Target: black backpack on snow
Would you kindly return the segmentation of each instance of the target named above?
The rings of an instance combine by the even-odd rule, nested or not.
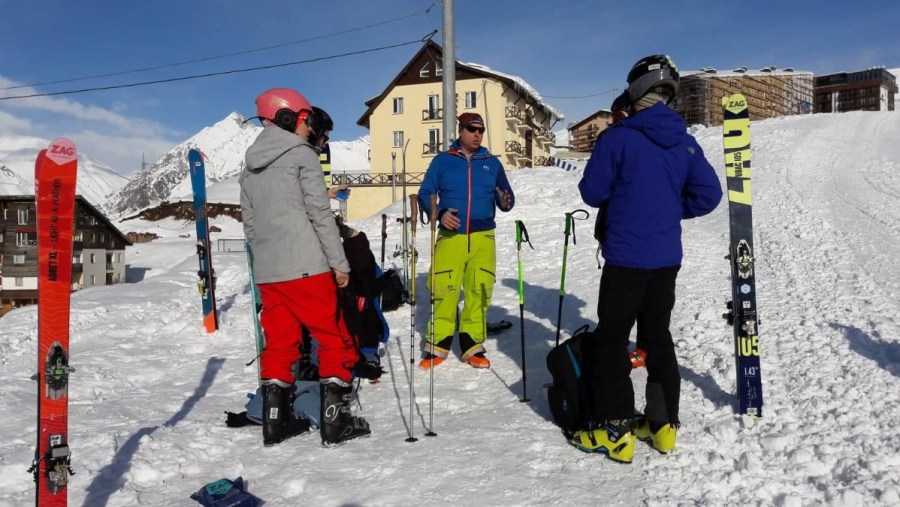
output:
[[[594,335],[587,324],[577,330],[572,337],[554,348],[547,355],[546,362],[553,381],[548,390],[548,401],[554,421],[563,431],[567,439],[571,438],[577,430],[587,429],[590,413],[589,379],[584,367],[584,341],[592,339]]]
[[[383,312],[387,312],[396,310],[403,304],[408,301],[409,296],[404,286],[399,274],[395,269],[391,268],[383,273],[379,280],[381,284],[381,308]]]
[[[340,311],[348,330],[356,341],[356,348],[377,350],[380,342],[385,341],[385,331],[381,318],[374,307],[380,290],[376,272],[376,261],[370,249],[370,244],[366,234],[361,231],[353,237],[343,239],[343,249],[351,269],[349,287],[338,290],[338,302]]]

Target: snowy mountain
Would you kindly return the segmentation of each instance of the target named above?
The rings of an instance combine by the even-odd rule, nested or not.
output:
[[[106,203],[106,207],[115,217],[136,211],[169,199],[173,194],[177,196],[187,195],[191,193],[187,154],[190,149],[197,148],[207,156],[206,169],[207,179],[210,184],[226,179],[239,173],[242,167],[244,153],[259,132],[259,128],[244,122],[244,118],[238,113],[232,113],[211,127],[205,128],[190,138],[179,144],[170,150],[148,168],[137,173],[134,178]]]
[[[40,150],[46,149],[51,141],[34,137],[20,136],[0,136],[0,195],[34,195],[34,168],[35,160]],[[93,204],[100,205],[111,195],[127,183],[127,179],[110,168],[89,158],[85,153],[79,153],[77,191]]]
[[[583,207],[578,197],[579,172],[546,167],[509,172],[518,199],[514,211],[497,214],[497,283],[488,319],[513,321],[514,328],[485,342],[492,369],[477,371],[458,361],[458,349],[434,374],[434,404],[430,404],[429,374],[410,369],[410,354],[418,356],[430,309],[425,282],[430,254],[427,225],[418,229],[417,300],[414,323],[408,306],[387,314],[392,336],[381,353],[387,373],[379,384],[362,384],[356,411],[370,421],[373,436],[332,449],[322,448],[317,435],[303,436],[263,449],[260,428],[226,428],[223,411],[240,411],[257,382],[257,365],[247,363],[256,355],[246,259],[242,251],[214,253],[221,328],[214,336],[202,332],[193,224],[169,219],[156,222],[129,221],[130,229],[156,233],[161,239],[128,247],[128,278],[140,282],[82,290],[73,295],[70,406],[72,465],[70,504],[92,506],[195,506],[187,497],[212,480],[244,476],[250,491],[273,505],[473,506],[716,505],[900,505],[900,300],[900,206],[900,115],[881,111],[786,117],[752,123],[753,192],[762,374],[765,402],[762,419],[736,416],[733,331],[721,317],[730,294],[727,203],[708,216],[683,222],[684,255],[671,327],[683,377],[677,451],[664,456],[639,442],[633,465],[621,465],[571,447],[554,425],[540,386],[549,380],[544,360],[554,341],[564,238],[564,213]],[[33,504],[34,486],[25,472],[34,456],[35,426],[36,311],[30,306],[7,314],[0,322],[0,506]],[[583,324],[594,324],[599,276],[590,220],[576,224],[580,241],[570,243],[561,337],[565,338]],[[525,351],[521,350],[514,221],[525,221],[534,249],[523,248]],[[705,153],[724,180],[721,127],[693,129]],[[387,253],[401,243],[400,201],[388,207]],[[352,225],[368,233],[376,259],[381,257],[381,220],[377,215]],[[241,225],[231,218],[213,218],[223,237],[241,237]],[[638,409],[642,409],[647,373],[643,369],[633,372]],[[434,439],[423,436],[433,410]],[[410,421],[410,380],[415,397]],[[388,254],[387,267],[402,262]],[[531,401],[520,404],[524,386]],[[404,442],[410,430],[419,441]]]
[[[261,127],[244,119],[239,113],[233,112],[221,121],[203,130],[171,149],[146,170],[140,172],[105,204],[114,216],[122,216],[164,201],[190,200],[192,194],[186,153],[193,148],[200,149],[206,156],[206,168],[209,202],[237,203],[240,195],[232,192],[244,163],[244,156],[247,149],[261,131]],[[355,141],[336,141],[330,143],[332,151],[332,166],[334,171],[368,172],[368,135]],[[218,182],[226,182],[227,192],[216,188]]]

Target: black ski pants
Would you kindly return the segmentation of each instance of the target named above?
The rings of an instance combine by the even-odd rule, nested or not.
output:
[[[628,353],[629,335],[636,321],[640,318],[640,332],[647,355],[646,366],[648,372],[646,416],[654,423],[679,423],[678,417],[681,379],[669,325],[675,301],[675,283],[680,266],[652,269],[635,269],[606,264],[602,271],[598,305],[598,326],[588,349],[588,363],[590,370],[593,420],[601,424],[609,420],[632,419],[635,413],[633,385],[630,376],[632,368]]]

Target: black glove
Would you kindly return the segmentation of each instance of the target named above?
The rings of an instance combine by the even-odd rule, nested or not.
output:
[[[366,359],[362,359],[353,367],[352,372],[355,377],[368,379],[369,380],[377,380],[385,373],[384,369],[377,363],[364,360]]]

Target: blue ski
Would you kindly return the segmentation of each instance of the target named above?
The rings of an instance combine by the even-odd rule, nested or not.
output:
[[[199,150],[191,149],[188,156],[191,181],[193,192],[193,206],[195,214],[197,244],[196,244],[199,263],[198,278],[199,276],[198,289],[201,296],[204,327],[209,334],[218,330],[218,323],[214,290],[215,286],[215,277],[212,264],[207,213],[205,167],[202,154]]]

